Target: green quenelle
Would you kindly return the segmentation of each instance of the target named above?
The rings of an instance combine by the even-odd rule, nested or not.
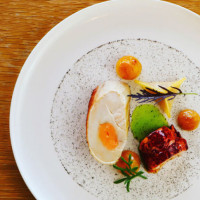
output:
[[[132,114],[131,129],[132,132],[134,137],[140,141],[141,141],[150,133],[163,126],[168,126],[168,122],[167,121],[163,115],[156,106],[155,106],[151,104],[142,104],[144,105],[137,106],[133,112]]]

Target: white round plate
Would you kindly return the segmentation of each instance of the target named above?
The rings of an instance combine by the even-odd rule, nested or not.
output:
[[[65,74],[75,62],[88,52],[101,45],[110,42],[123,39],[133,39],[142,38],[159,42],[173,47],[184,53],[196,66],[200,66],[200,17],[196,14],[179,6],[167,2],[152,0],[117,0],[101,3],[84,9],[76,13],[64,20],[51,30],[38,44],[34,49],[26,61],[18,78],[13,95],[10,114],[10,129],[12,146],[15,158],[20,171],[26,183],[33,194],[38,199],[56,200],[73,199],[92,199],[96,198],[80,187],[73,181],[71,176],[67,174],[59,159],[52,141],[51,134],[50,120],[53,101],[58,87]],[[185,200],[191,198],[194,200],[200,199],[200,191],[199,193],[200,181],[190,188],[182,194],[175,198],[177,200]]]

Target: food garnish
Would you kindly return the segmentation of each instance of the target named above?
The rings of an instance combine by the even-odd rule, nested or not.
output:
[[[154,104],[156,104],[162,101],[167,98],[167,101],[173,100],[177,95],[197,95],[197,93],[183,93],[179,88],[173,87],[172,86],[170,87],[178,92],[173,92],[170,90],[164,87],[159,85],[159,87],[166,91],[166,93],[162,93],[153,89],[147,88],[144,89],[146,90],[141,90],[140,89],[141,93],[133,94],[130,95],[130,97],[135,98],[138,103],[149,103],[155,101],[156,103]]]
[[[129,154],[128,159],[125,159],[125,158],[121,156],[121,160],[126,164],[126,167],[124,168],[122,168],[116,165],[113,165],[114,168],[121,171],[121,172],[125,177],[126,178],[119,179],[113,182],[116,184],[118,184],[124,182],[124,183],[126,186],[127,192],[131,191],[130,190],[130,183],[134,178],[139,177],[145,179],[147,179],[147,177],[143,175],[145,173],[142,171],[137,171],[139,167],[135,166],[137,167],[132,167],[133,162],[132,160],[132,156],[133,155]]]
[[[126,80],[130,80],[134,79],[140,75],[142,68],[142,66],[138,59],[132,56],[125,56],[121,58],[120,58],[117,63],[116,66],[116,71],[119,77]]]
[[[135,171],[138,171],[140,167],[140,159],[138,154],[132,151],[128,150],[124,150],[122,153],[121,157],[123,157],[127,162],[128,160],[130,155],[131,155],[131,159],[132,163],[131,166],[132,168],[137,167],[139,168]],[[117,162],[116,165],[121,168],[125,168],[129,166],[120,158]],[[127,173],[130,175],[128,172]]]
[[[149,93],[155,94],[154,93],[154,92],[147,90],[150,89],[154,90],[163,94],[165,94],[168,92],[159,86],[161,86],[167,89],[172,92],[177,93],[177,88],[180,88],[181,84],[187,79],[185,78],[183,78],[179,80],[174,82],[157,82],[149,83],[143,82],[136,80],[135,79],[135,83],[139,84],[143,89],[149,91]],[[171,117],[171,112],[173,101],[173,99],[172,98],[169,102],[168,100],[173,97],[170,96],[166,98],[158,103],[162,110],[166,113],[169,118]]]
[[[199,125],[200,121],[200,117],[198,113],[195,111],[190,109],[186,109],[186,110],[181,111],[178,116],[178,124],[183,130],[187,130],[190,131],[196,129]]]
[[[131,130],[133,134],[134,137],[140,141],[144,139],[148,134],[163,126],[168,126],[168,123],[163,115],[157,107],[151,104],[142,104],[144,105],[137,106],[133,112],[132,115],[131,126]]]
[[[129,105],[130,97],[127,96],[131,93],[128,84],[118,81],[106,81],[106,82],[97,87],[93,92],[90,100],[88,108],[88,112],[86,126],[86,135],[89,148],[92,155],[95,159],[103,164],[114,165],[120,157],[125,145],[127,140],[129,121]]]
[[[164,126],[165,127],[160,128],[155,131],[151,133],[141,141],[139,148],[141,158],[148,172],[153,173],[154,173],[158,172],[165,163],[171,159],[175,158],[177,156],[182,152],[187,150],[188,149],[187,142],[184,138],[182,138],[179,132],[175,129],[173,125],[169,128]]]

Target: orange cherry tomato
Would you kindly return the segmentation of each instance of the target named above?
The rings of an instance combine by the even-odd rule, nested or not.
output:
[[[138,59],[132,56],[125,56],[121,58],[120,58],[117,63],[116,66],[116,71],[119,77],[126,80],[130,80],[134,79],[140,75],[142,68],[142,66]]]
[[[183,130],[187,130],[190,131],[196,129],[199,125],[200,121],[200,117],[198,113],[195,111],[190,109],[186,109],[186,110],[181,111],[178,116],[178,124]]]
[[[123,157],[128,163],[130,153],[131,155],[131,161],[133,162],[131,166],[131,168],[137,167],[139,168],[135,171],[138,171],[140,167],[140,159],[137,153],[134,152],[129,150],[124,150],[122,153],[121,157]],[[128,167],[128,166],[121,158],[117,161],[116,165],[119,167],[124,168]]]

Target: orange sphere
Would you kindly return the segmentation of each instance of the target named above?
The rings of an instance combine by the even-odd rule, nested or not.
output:
[[[134,152],[129,150],[124,150],[122,153],[121,157],[122,157],[127,161],[129,160],[129,156],[131,153],[131,161],[133,162],[131,166],[131,168],[137,167],[139,168],[135,171],[138,171],[140,167],[140,159],[137,153]],[[116,165],[119,167],[124,168],[128,167],[128,166],[121,158],[117,161]]]
[[[142,68],[142,66],[138,59],[132,56],[125,56],[121,58],[120,58],[117,63],[116,66],[116,71],[119,77],[126,80],[130,80],[134,79],[140,75]]]
[[[199,125],[200,121],[200,117],[198,113],[195,111],[190,109],[186,109],[186,110],[181,111],[178,116],[178,123],[180,127],[184,130],[186,130],[190,131],[196,129]]]
[[[117,135],[115,129],[112,124],[108,123],[103,123],[105,124],[100,124],[99,127],[99,136],[102,143],[107,149],[111,150],[115,149],[118,145],[118,140]]]

